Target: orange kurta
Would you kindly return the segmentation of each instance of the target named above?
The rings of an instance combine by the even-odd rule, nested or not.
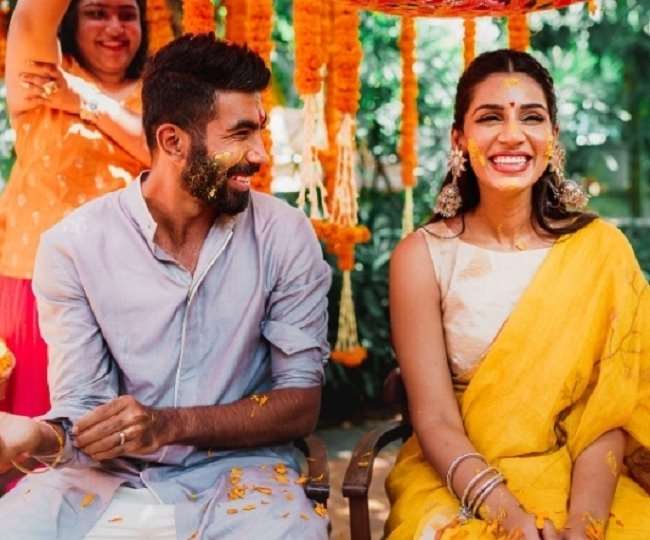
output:
[[[144,165],[90,122],[84,121],[77,115],[45,107],[39,107],[12,118],[16,134],[16,160],[8,183],[0,198],[0,276],[31,279],[34,259],[41,233],[52,226],[73,209],[98,196],[122,187],[138,174]],[[64,62],[64,70],[93,83],[93,78],[68,57]],[[134,113],[141,113],[139,88],[123,105]]]

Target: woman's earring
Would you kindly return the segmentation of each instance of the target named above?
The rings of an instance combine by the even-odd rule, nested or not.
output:
[[[462,205],[462,199],[458,185],[458,181],[460,177],[465,170],[466,159],[463,152],[460,148],[453,146],[448,157],[448,169],[452,176],[452,181],[443,187],[438,196],[434,210],[434,212],[446,218],[450,218],[455,216]]]
[[[550,159],[550,170],[555,176],[557,183],[553,190],[560,204],[569,210],[582,210],[588,203],[589,197],[575,181],[567,180],[565,176],[565,165],[566,153],[564,148],[556,139],[553,143]]]

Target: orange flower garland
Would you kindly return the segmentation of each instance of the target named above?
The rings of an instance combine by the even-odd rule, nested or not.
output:
[[[326,140],[322,93],[322,64],[325,57],[322,48],[321,19],[321,0],[294,0],[293,9],[296,54],[294,80],[296,88],[303,101],[303,148],[300,166],[300,177],[302,185],[298,199],[298,207],[304,210],[308,201],[310,207],[309,211],[311,219],[328,218],[325,188],[323,184],[323,172],[318,152],[326,148]]]
[[[418,92],[417,79],[414,70],[416,38],[414,19],[410,17],[403,17],[401,33],[399,43],[402,60],[402,116],[401,137],[399,149],[399,154],[401,165],[402,183],[405,188],[405,201],[403,213],[402,228],[403,237],[413,231],[413,188],[416,184],[415,169],[417,162],[417,134],[418,122],[417,99]]]
[[[336,177],[336,135],[340,126],[341,113],[336,109],[334,101],[335,83],[333,35],[333,3],[337,0],[322,0],[321,4],[322,12],[321,19],[323,43],[323,51],[325,55],[324,63],[326,63],[326,77],[324,83],[325,105],[324,112],[328,141],[327,150],[320,152],[320,158],[322,163],[325,180],[326,193],[331,194],[327,199],[328,210],[331,211],[332,201]]]
[[[247,4],[246,0],[223,0],[227,10],[226,28],[226,32],[225,36],[227,40],[231,41],[238,44],[246,44],[246,38]]]
[[[527,22],[526,14],[522,12],[511,14],[508,18],[509,46],[512,50],[525,51],[529,46],[530,38],[530,34]]]
[[[359,19],[358,9],[345,2],[335,2],[331,5],[333,9],[332,44],[332,66],[334,83],[332,95],[333,105],[340,115],[340,124],[336,137],[336,176],[331,201],[331,221],[334,228],[330,234],[331,241],[326,241],[327,249],[337,256],[339,268],[343,271],[337,339],[332,354],[332,359],[350,367],[360,365],[367,356],[366,348],[360,347],[352,293],[351,272],[354,267],[354,250],[357,243],[368,241],[371,236],[367,228],[358,226],[358,212],[355,162],[356,155],[355,140],[355,122],[360,94],[359,67],[362,56],[362,48],[358,36]]]
[[[149,29],[149,48],[151,53],[154,53],[162,47],[174,39],[172,27],[172,17],[167,4],[167,0],[148,0],[147,5],[147,11],[146,16]]]
[[[184,32],[190,33],[215,32],[214,6],[210,0],[184,0],[183,5],[183,15],[182,24]]]
[[[321,0],[293,0],[293,17],[295,36],[295,62],[294,83],[298,92],[302,96],[308,94],[315,94],[320,91],[322,78],[321,73],[321,68],[324,56],[321,29]]]
[[[273,22],[273,0],[247,0],[246,34],[249,47],[264,59],[269,67],[271,63],[271,54],[273,46],[271,37]],[[267,127],[262,133],[264,144],[269,160],[253,178],[251,184],[253,188],[259,191],[270,193],[272,177],[272,162],[271,157],[272,143],[270,131]],[[262,95],[262,104],[268,115],[273,104],[272,90],[268,88]]]
[[[475,47],[476,25],[474,18],[464,18],[464,65],[465,70],[473,60],[475,56]]]

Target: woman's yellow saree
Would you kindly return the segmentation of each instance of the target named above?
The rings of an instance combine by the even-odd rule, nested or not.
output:
[[[614,227],[598,219],[576,233],[562,238],[554,245],[478,367],[459,403],[467,434],[477,450],[506,476],[509,488],[529,512],[552,520],[560,528],[566,519],[573,460],[605,431],[623,427],[632,441],[650,447],[650,288],[625,237]],[[426,528],[442,527],[458,513],[458,503],[423,456],[415,436],[404,445],[386,485],[393,506],[387,525],[388,539],[395,540],[419,538]],[[618,484],[606,535],[607,540],[650,540],[650,496],[623,473]],[[456,538],[490,540],[495,539],[486,523],[470,519]],[[461,531],[446,530],[442,539],[451,540]]]

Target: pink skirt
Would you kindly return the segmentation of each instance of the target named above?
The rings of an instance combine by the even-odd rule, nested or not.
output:
[[[5,399],[0,401],[0,411],[32,417],[43,414],[49,410],[50,406],[47,378],[47,347],[40,334],[38,323],[35,299],[31,287],[31,280],[0,276],[0,337],[4,339],[8,347],[16,357],[16,364],[7,386]]]

